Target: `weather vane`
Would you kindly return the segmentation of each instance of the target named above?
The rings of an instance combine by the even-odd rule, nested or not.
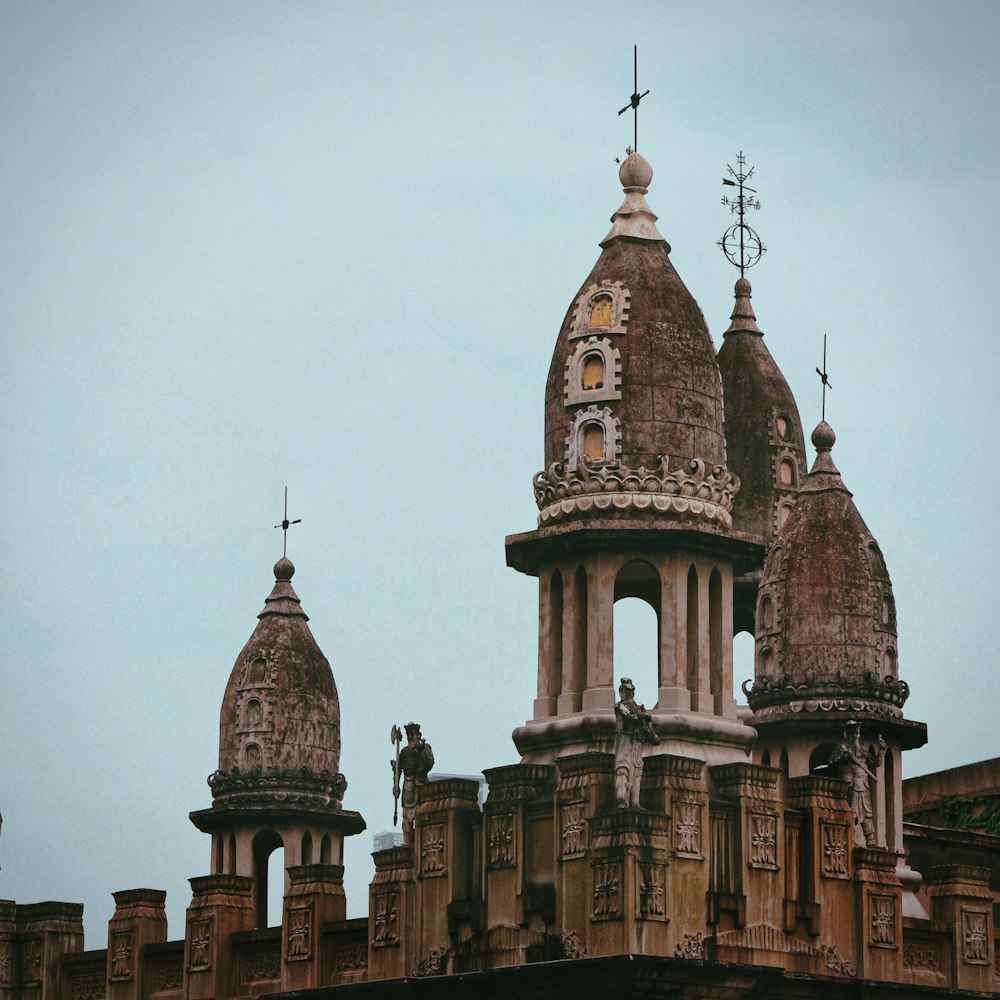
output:
[[[627,150],[628,155],[637,150],[637,113],[641,99],[651,93],[648,89],[641,94],[638,92],[637,71],[637,44],[634,47],[634,88],[629,103],[618,111],[618,116],[620,116],[631,108],[634,116],[634,137],[633,146]]]
[[[301,523],[302,519],[288,520],[288,505],[287,501],[288,495],[287,485],[284,490],[284,516],[282,522],[273,527],[283,529],[283,556],[287,556],[287,532],[290,526],[296,524]]]
[[[832,390],[832,386],[829,381],[826,366],[826,356],[827,338],[824,333],[823,344],[823,369],[816,368],[816,373],[820,376],[822,384],[822,395],[821,418],[825,423],[825,395],[828,388]]]
[[[756,264],[766,250],[757,233],[746,224],[745,217],[749,210],[759,210],[761,206],[754,189],[746,186],[746,182],[753,174],[755,168],[746,169],[746,160],[741,150],[737,157],[737,170],[727,164],[730,177],[721,179],[724,185],[738,187],[738,193],[734,198],[722,197],[722,204],[729,206],[732,213],[738,214],[738,222],[728,228],[718,243],[729,261],[740,270],[741,276],[745,276],[746,270]]]

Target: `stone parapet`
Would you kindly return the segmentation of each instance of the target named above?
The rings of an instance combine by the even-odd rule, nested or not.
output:
[[[368,937],[368,978],[374,980],[398,979],[409,974],[416,962],[415,891],[415,853],[412,845],[404,845],[373,853],[375,874],[370,887]]]
[[[138,1000],[142,996],[143,976],[143,950],[146,945],[165,942],[167,938],[167,920],[164,906],[166,897],[166,891],[144,888],[113,892],[116,907],[108,928],[107,973],[109,1000]]]
[[[287,867],[288,886],[283,904],[281,989],[285,991],[313,988],[323,984],[319,943],[320,928],[327,923],[346,920],[346,899],[343,886],[344,866],[337,864],[312,864]]]
[[[203,1000],[216,997],[234,995],[247,971],[241,965],[242,953],[232,946],[231,935],[252,930],[254,919],[253,893],[255,880],[246,876],[216,874],[189,879],[194,894],[186,915],[185,952],[185,992],[187,1000]]]
[[[59,1000],[62,989],[62,958],[67,954],[83,951],[84,937],[82,918],[83,904],[48,901],[35,904],[17,905],[13,914],[20,940],[13,956],[17,966],[14,976],[15,990],[19,986],[22,1000]]]
[[[925,878],[931,903],[931,917],[948,928],[952,943],[951,966],[951,982],[957,988],[969,990],[997,990],[997,960],[994,920],[993,897],[989,887],[990,869],[962,864],[933,866]]]
[[[856,952],[859,974],[865,978],[896,982],[902,976],[902,887],[897,873],[898,853],[884,849],[855,847],[853,853],[856,926]]]

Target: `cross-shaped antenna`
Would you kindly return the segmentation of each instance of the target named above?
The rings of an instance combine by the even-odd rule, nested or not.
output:
[[[821,410],[822,416],[822,420],[825,421],[825,396],[827,388],[832,390],[832,386],[829,381],[826,369],[826,356],[827,338],[824,333],[823,344],[823,369],[816,368],[816,373],[820,376],[822,384],[822,406]]]
[[[634,140],[632,149],[628,152],[637,151],[637,113],[641,99],[650,93],[649,88],[642,94],[638,93],[637,72],[637,45],[634,45],[634,88],[630,99],[630,103],[626,105],[618,111],[618,117],[631,108],[634,115]]]
[[[287,556],[287,532],[290,526],[296,524],[301,523],[302,519],[288,520],[288,489],[286,485],[284,492],[284,516],[282,522],[273,527],[283,529],[283,556]]]
[[[759,210],[761,206],[760,201],[755,198],[756,190],[747,186],[745,182],[753,175],[755,168],[746,169],[746,158],[741,150],[737,157],[737,169],[727,164],[727,168],[732,179],[725,177],[722,180],[723,185],[738,187],[738,193],[735,198],[723,197],[722,204],[729,206],[732,213],[738,214],[738,222],[729,228],[718,243],[731,263],[740,269],[741,277],[745,276],[746,270],[756,264],[766,250],[758,235],[745,221],[745,215],[750,210]]]

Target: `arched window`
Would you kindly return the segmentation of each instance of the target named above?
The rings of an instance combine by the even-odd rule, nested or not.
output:
[[[780,440],[787,440],[789,428],[789,421],[786,415],[780,414],[776,417],[776,425],[777,435]]]
[[[630,293],[619,280],[612,283],[593,283],[580,294],[576,301],[570,322],[569,339],[573,340],[591,335],[595,331],[600,331],[615,335],[625,335],[630,308]]]
[[[831,769],[829,763],[830,757],[835,747],[833,743],[823,743],[815,748],[810,754],[809,763],[809,774],[827,774]],[[836,777],[836,774],[830,775]]]
[[[260,728],[262,723],[263,713],[261,701],[255,698],[251,698],[246,702],[244,715],[246,727],[252,729]]]
[[[793,488],[796,484],[796,472],[794,462],[789,458],[783,458],[779,465],[779,481],[780,485]]]
[[[284,891],[284,846],[281,836],[273,830],[263,830],[256,834],[252,843],[255,902],[255,927],[261,930],[281,923],[282,906]],[[277,864],[273,863],[272,855],[278,851]]]
[[[749,631],[743,630],[735,635],[733,641],[733,694],[737,701],[744,705],[746,700],[743,691],[743,682],[752,682],[755,677],[754,661],[755,657],[755,644],[753,635]]]
[[[228,855],[226,871],[227,874],[236,874],[237,866],[237,845],[236,838],[234,833],[230,833],[228,847]]]
[[[764,595],[761,599],[760,604],[759,617],[759,627],[761,631],[768,631],[772,629],[774,624],[774,612],[773,601],[769,595]]]
[[[575,414],[567,435],[566,444],[567,469],[575,471],[581,460],[591,463],[603,461],[612,462],[619,458],[621,449],[620,438],[620,421],[612,413],[609,407],[599,408],[593,404],[584,409],[580,410]]]
[[[313,840],[310,832],[306,831],[303,835],[301,841],[301,848],[300,853],[302,865],[309,865],[313,864]]]
[[[216,834],[214,838],[215,844],[215,860],[214,873],[221,874],[224,872],[224,840],[222,834]]]
[[[259,685],[265,683],[267,668],[267,660],[263,657],[256,657],[248,667],[246,683],[250,685]]]
[[[600,389],[604,387],[606,375],[606,363],[603,353],[588,353],[584,358],[581,370],[581,388],[586,391]]]
[[[573,711],[579,711],[582,706],[582,692],[586,689],[587,683],[588,649],[588,577],[585,567],[581,565],[577,568],[574,578],[574,636],[572,689],[573,693]]]
[[[549,587],[549,666],[547,695],[557,700],[562,690],[562,671],[563,649],[562,639],[563,629],[563,586],[561,573],[557,570],[552,575]]]
[[[764,646],[760,651],[757,666],[757,676],[765,676],[771,678],[775,677],[775,660],[773,648],[769,646]]]
[[[262,758],[261,749],[259,745],[255,743],[247,743],[243,750],[243,759],[245,771],[254,772],[261,770],[262,766]]]
[[[896,677],[898,669],[895,649],[890,647],[885,650],[883,654],[883,676],[888,677]]]
[[[882,623],[887,626],[891,624],[892,620],[892,598],[888,595],[884,595],[882,601]]]
[[[766,748],[762,751],[760,763],[765,766],[771,766],[771,757],[769,749]]]
[[[710,688],[714,698],[716,714],[722,714],[722,703],[723,695],[730,692],[724,692],[723,673],[723,662],[724,658],[722,618],[722,589],[721,576],[717,568],[713,568],[709,580],[708,594],[709,600],[709,646]]]
[[[650,563],[636,560],[628,563],[619,570],[615,580],[613,633],[614,675],[616,680],[622,676],[630,676],[636,684],[636,700],[650,704],[650,695],[658,692],[660,671],[659,662],[659,609],[661,582],[659,572]]]
[[[588,325],[590,329],[601,327],[608,327],[612,325],[613,309],[613,301],[610,295],[602,294],[593,299],[590,306],[590,312]]]
[[[324,834],[321,842],[320,853],[320,864],[331,864],[331,838],[329,834]]]
[[[577,341],[574,351],[567,358],[564,379],[564,401],[566,406],[602,401],[621,399],[621,356],[619,350],[613,347],[610,338],[606,336],[599,339],[594,335],[584,340]]]
[[[580,426],[578,452],[590,461],[598,461],[605,459],[606,449],[606,443],[605,430],[602,424],[595,422],[589,422]]]
[[[698,575],[694,565],[690,565],[687,581],[687,628],[686,632],[688,687],[692,693],[698,692],[699,652],[699,617],[698,594]]]

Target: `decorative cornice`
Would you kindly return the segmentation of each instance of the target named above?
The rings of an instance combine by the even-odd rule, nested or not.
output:
[[[878,714],[900,716],[902,707],[909,695],[909,688],[906,682],[891,676],[879,678],[870,671],[865,671],[861,677],[849,676],[839,669],[833,678],[807,678],[798,684],[787,674],[777,678],[762,676],[753,681],[744,681],[742,688],[751,709],[756,713],[765,715],[773,714],[774,708],[795,712],[836,711],[866,711]]]
[[[536,502],[540,510],[539,525],[578,513],[607,509],[645,511],[668,516],[687,516],[717,523],[725,527],[732,526],[730,513],[739,485],[738,476],[721,466],[714,466],[709,474],[705,461],[693,458],[686,469],[669,470],[667,459],[661,456],[659,469],[631,469],[618,462],[591,463],[581,456],[575,469],[567,470],[563,463],[553,463],[548,470],[537,473],[533,480]]]
[[[264,774],[241,772],[237,767],[228,772],[216,771],[207,779],[213,793],[213,802],[217,804],[270,804],[274,803],[332,807],[338,809],[347,788],[347,781],[343,774],[326,772],[316,775],[301,771],[275,771]]]

